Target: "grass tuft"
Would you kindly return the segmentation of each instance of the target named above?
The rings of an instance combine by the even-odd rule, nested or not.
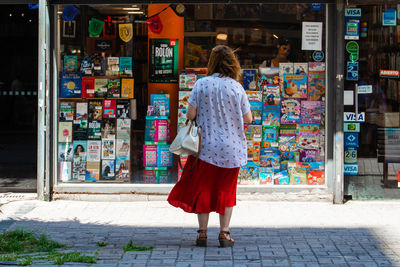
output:
[[[123,248],[125,252],[128,251],[150,251],[154,249],[154,247],[152,246],[136,246],[134,245],[132,240],[130,240],[128,244],[123,246]]]
[[[104,247],[108,245],[108,242],[104,241],[101,241],[97,242],[97,245],[100,247]]]

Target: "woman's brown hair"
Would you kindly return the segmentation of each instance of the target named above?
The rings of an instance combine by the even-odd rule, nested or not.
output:
[[[221,77],[229,77],[233,79],[237,80],[238,76],[240,72],[240,65],[238,59],[237,59],[234,51],[230,47],[223,45],[218,45],[212,49],[208,64],[207,75],[211,75],[215,73],[219,73]]]

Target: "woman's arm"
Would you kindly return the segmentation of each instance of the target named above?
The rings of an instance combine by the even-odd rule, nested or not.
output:
[[[250,110],[248,113],[247,111],[247,113],[243,115],[243,119],[244,123],[250,123],[248,124],[252,123],[252,114]]]
[[[188,109],[186,116],[187,119],[190,120],[194,120],[196,118],[197,112],[197,108],[192,106],[193,105],[189,104]]]

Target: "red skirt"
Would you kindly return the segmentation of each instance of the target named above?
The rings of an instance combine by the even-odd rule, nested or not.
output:
[[[168,198],[168,202],[175,207],[182,208],[185,212],[194,213],[209,213],[214,211],[223,215],[225,211],[225,207],[232,207],[236,205],[236,194],[238,174],[240,168],[222,168],[203,161],[199,159],[193,169],[191,169],[196,158],[190,155],[184,168],[181,178],[176,184],[171,191]]]

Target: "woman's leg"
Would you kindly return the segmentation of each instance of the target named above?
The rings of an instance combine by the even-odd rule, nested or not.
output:
[[[233,207],[225,207],[225,213],[224,215],[220,214],[219,216],[220,220],[220,231],[229,231],[229,227],[230,221],[232,215]]]
[[[207,230],[208,226],[209,217],[209,213],[199,213],[197,214],[198,218],[199,226],[199,230]]]

